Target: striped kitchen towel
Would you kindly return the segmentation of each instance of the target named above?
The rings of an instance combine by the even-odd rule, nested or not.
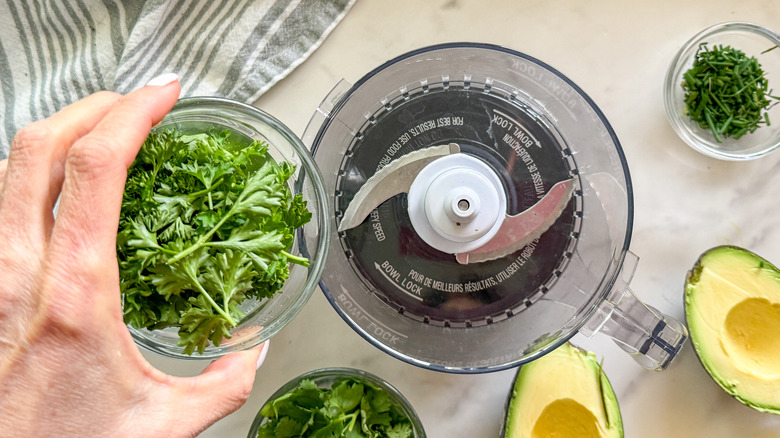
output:
[[[7,157],[11,141],[17,130],[33,121],[47,117],[65,106],[98,90],[112,90],[123,94],[140,86],[159,74],[171,71],[179,74],[184,96],[220,96],[251,103],[309,56],[344,16],[356,0],[0,0],[0,129],[0,159]]]

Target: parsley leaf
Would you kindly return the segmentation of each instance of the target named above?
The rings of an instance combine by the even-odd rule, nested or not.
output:
[[[180,345],[186,354],[201,353],[211,344],[218,346],[244,316],[238,306],[247,299],[261,300],[272,296],[281,289],[289,274],[289,262],[308,266],[307,259],[290,254],[296,230],[310,220],[311,216],[302,197],[291,192],[288,183],[296,168],[287,162],[277,163],[268,155],[266,142],[253,141],[249,144],[237,144],[227,131],[189,135],[173,130],[151,132],[128,171],[117,237],[117,246],[125,322],[137,328],[158,329],[173,327],[178,328]]]

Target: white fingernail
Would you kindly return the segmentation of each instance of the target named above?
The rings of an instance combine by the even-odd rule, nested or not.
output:
[[[259,369],[265,360],[269,347],[270,343],[270,340],[266,340],[259,356],[257,360],[256,369]]]
[[[164,73],[160,75],[147,82],[146,86],[164,86],[169,84],[179,79],[177,73]]]

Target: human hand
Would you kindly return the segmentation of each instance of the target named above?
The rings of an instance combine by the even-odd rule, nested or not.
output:
[[[124,96],[102,91],[73,104],[53,116],[22,129],[14,139],[8,159],[0,161],[0,436],[102,436],[193,437],[221,418],[233,412],[245,402],[252,387],[261,347],[225,356],[209,365],[198,377],[172,377],[152,367],[138,351],[122,318],[116,250],[116,234],[127,170],[152,126],[164,117],[178,98],[180,86],[176,80],[167,84],[145,87]],[[59,196],[60,202],[55,220],[52,210]]]

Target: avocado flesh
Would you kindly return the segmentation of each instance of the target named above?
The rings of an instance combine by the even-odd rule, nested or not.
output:
[[[509,438],[561,438],[570,437],[593,438],[623,438],[623,427],[616,396],[595,355],[566,343],[546,355],[521,367],[517,375],[508,407],[504,437]]]
[[[718,385],[741,402],[760,411],[780,414],[780,271],[765,259],[745,249],[733,246],[720,246],[704,252],[688,275],[685,288],[686,319],[689,327],[692,344],[702,364]]]

